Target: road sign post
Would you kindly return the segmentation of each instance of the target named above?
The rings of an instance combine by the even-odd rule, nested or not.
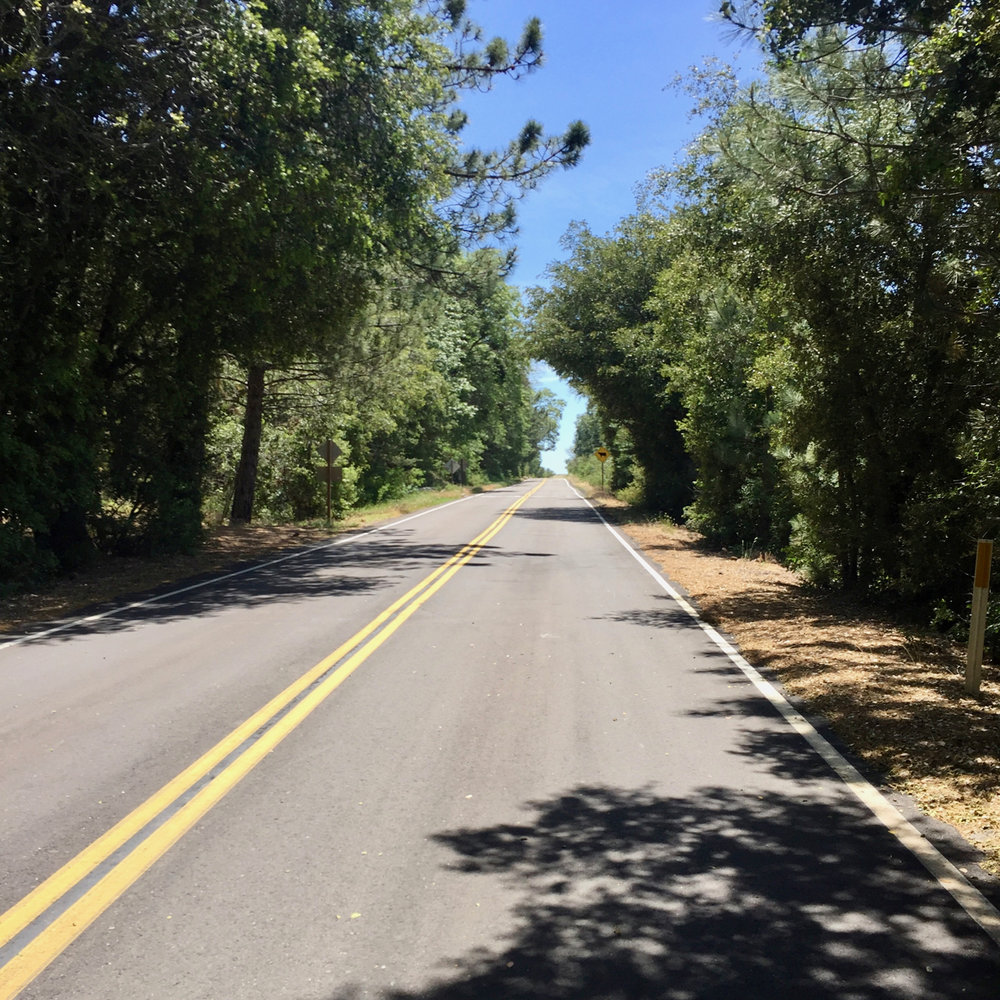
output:
[[[339,458],[342,453],[341,449],[329,438],[320,447],[320,452],[326,464],[324,469],[319,470],[321,478],[326,481],[326,516],[327,528],[332,524],[332,483],[342,481],[342,469],[335,469],[333,463]]]
[[[600,446],[594,453],[601,464],[601,475],[602,479],[601,486],[603,492],[605,485],[604,465],[611,453],[604,447]]]

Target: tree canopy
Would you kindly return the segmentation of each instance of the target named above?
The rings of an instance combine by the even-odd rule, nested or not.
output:
[[[621,399],[641,398],[651,408],[628,426],[633,435],[678,433],[692,468],[693,489],[683,516],[715,541],[729,545],[765,544],[820,581],[919,598],[962,591],[963,561],[978,535],[991,536],[1000,516],[1000,475],[990,463],[1000,436],[997,271],[998,21],[987,3],[829,0],[722,3],[722,14],[759,43],[767,59],[763,78],[743,87],[727,72],[696,74],[689,83],[708,124],[680,167],[652,172],[641,211],[604,238],[578,227],[568,234],[569,259],[552,267],[552,287],[537,294],[532,336],[538,352],[590,394],[601,417],[622,416]],[[666,448],[651,456],[635,447],[635,459],[649,480]],[[633,257],[636,227],[648,234],[648,245]],[[634,259],[636,272],[624,283],[620,259]],[[675,513],[660,495],[646,500]]]
[[[654,314],[648,306],[659,267],[665,263],[666,251],[659,222],[648,215],[624,220],[612,236],[598,238],[584,224],[573,227],[562,241],[570,259],[550,266],[551,287],[532,292],[533,349],[595,403],[610,443],[631,448],[644,475],[647,501],[679,516],[690,497],[690,467],[676,423],[681,414],[677,397],[663,371],[669,357],[652,336]],[[613,486],[623,486],[634,475],[629,463],[618,461]]]
[[[551,170],[576,163],[589,138],[581,122],[550,136],[534,121],[498,151],[463,149],[458,96],[463,88],[532,71],[542,56],[540,25],[531,20],[518,42],[484,41],[459,0],[439,3],[395,0],[330,5],[319,0],[267,0],[247,5],[218,0],[168,0],[155,4],[52,1],[0,12],[0,347],[6,362],[0,376],[0,564],[12,583],[80,563],[96,543],[123,552],[191,546],[200,536],[213,414],[221,379],[245,373],[243,483],[252,506],[264,409],[262,378],[306,363],[315,371],[365,337],[357,322],[400,274],[444,288],[462,250],[513,228],[513,200]]]

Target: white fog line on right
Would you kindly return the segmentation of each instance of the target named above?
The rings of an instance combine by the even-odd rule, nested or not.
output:
[[[658,584],[697,624],[713,642],[775,708],[786,721],[830,767],[856,797],[920,862],[937,882],[996,944],[1000,946],[1000,912],[901,812],[890,800],[861,774],[787,699],[778,689],[765,678],[714,628],[702,620],[697,611],[654,566],[649,563],[624,536],[606,520],[599,509],[566,481],[573,493],[589,507],[613,536]]]

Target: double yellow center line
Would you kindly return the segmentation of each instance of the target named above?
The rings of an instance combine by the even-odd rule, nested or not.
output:
[[[409,618],[485,546],[540,487],[541,482],[508,507],[492,524],[434,571],[199,758],[0,917],[0,954],[15,952],[0,968],[0,1000],[11,1000],[50,963],[342,683]]]

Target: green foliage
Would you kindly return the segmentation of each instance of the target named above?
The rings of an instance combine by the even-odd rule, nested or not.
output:
[[[226,421],[210,418],[221,369],[278,372],[304,364],[323,370],[344,354],[360,360],[378,338],[356,336],[356,324],[388,273],[433,274],[449,265],[461,240],[501,234],[513,226],[513,198],[554,169],[576,163],[589,138],[582,123],[552,137],[532,121],[500,151],[461,151],[460,89],[531,71],[542,60],[540,25],[532,20],[517,43],[482,43],[461,2],[425,5],[402,0],[331,4],[315,0],[90,5],[60,0],[11,8],[0,15],[0,449],[0,570],[6,580],[26,581],[85,561],[95,541],[110,550],[139,552],[190,547],[199,541],[205,487],[214,505],[229,491],[213,465],[221,443],[205,444],[214,425],[231,452],[234,422],[243,424],[241,495],[252,502],[257,465],[268,469],[263,511],[313,511],[315,490],[299,427],[278,442],[285,417],[239,414],[228,401]],[[530,449],[522,431],[498,418],[496,433],[461,427],[461,409],[507,408],[528,426],[527,380],[496,388],[486,373],[444,401],[452,447],[502,468],[527,459]],[[404,403],[428,404],[444,375],[427,343],[399,347],[432,382],[367,408],[351,402],[326,431],[352,433],[359,447],[405,424]],[[403,489],[432,474],[434,445],[421,443],[416,457],[391,445],[382,450],[387,478]],[[364,463],[338,493],[345,504],[367,489]]]
[[[819,581],[912,595],[960,590],[961,565],[971,539],[996,529],[996,479],[986,440],[996,440],[996,259],[995,157],[990,144],[998,119],[996,76],[996,23],[982,5],[778,1],[725,6],[729,19],[750,26],[778,58],[766,83],[740,95],[728,85],[703,98],[715,118],[682,184],[693,212],[711,216],[736,265],[727,272],[741,299],[778,334],[778,349],[768,343],[764,357],[779,363],[753,380],[775,393],[771,445],[796,510],[789,557]]]
[[[773,552],[782,552],[788,542],[790,507],[785,473],[773,447],[772,434],[777,418],[777,393],[773,383],[775,342],[767,314],[738,290],[745,274],[726,275],[732,266],[717,241],[725,223],[713,210],[690,217],[678,213],[671,231],[676,256],[658,278],[655,300],[661,316],[656,331],[674,359],[667,369],[684,405],[685,414],[678,424],[696,469],[693,502],[683,511],[686,522],[715,544],[729,546],[759,545]]]
[[[593,486],[600,486],[602,482],[602,465],[593,455],[585,456],[575,456],[567,461],[567,470],[569,474]],[[606,477],[609,471],[606,466],[604,472]]]
[[[612,425],[604,424],[593,402],[589,401],[586,411],[578,416],[575,428],[572,457],[567,461],[567,469],[570,474],[594,486],[611,486],[616,483],[621,488],[628,488],[635,477],[630,456],[625,454],[613,454],[602,464],[594,454],[606,441],[615,442],[621,447],[627,439],[627,434]]]
[[[86,523],[104,511],[100,495],[117,419],[108,396],[120,379],[136,382],[154,368],[161,382],[170,376],[160,361],[173,353],[178,338],[170,319],[179,290],[174,280],[186,222],[198,210],[187,181],[196,155],[173,111],[179,106],[196,107],[208,101],[209,75],[191,74],[191,63],[211,60],[231,21],[227,5],[207,3],[197,17],[183,4],[163,4],[141,14],[130,4],[95,13],[82,4],[26,4],[4,15],[0,52],[0,343],[5,362],[0,377],[0,413],[4,413],[4,449],[14,461],[5,468],[0,520],[22,554],[33,551],[40,564],[76,565],[91,545]],[[186,500],[186,473],[181,462],[171,465],[171,481],[156,496],[169,521]],[[161,456],[169,465],[178,438],[164,440]],[[164,350],[155,343],[154,329],[164,332]],[[137,247],[152,248],[137,260]]]
[[[1000,513],[997,284],[996,129],[1000,125],[999,26],[985,4],[775,2],[722,5],[731,21],[749,25],[775,57],[765,80],[742,92],[730,76],[701,75],[693,81],[700,108],[711,123],[686,164],[650,183],[646,209],[601,240],[579,225],[567,236],[568,259],[551,267],[552,288],[535,292],[532,334],[537,352],[590,396],[615,459],[618,489],[631,450],[638,474],[631,492],[661,488],[647,435],[666,426],[681,439],[694,471],[693,496],[684,505],[687,520],[717,543],[775,549],[818,582],[915,598],[961,592],[970,540],[995,534]],[[591,440],[572,459],[586,473]]]
[[[350,338],[328,357],[267,371],[255,506],[256,516],[276,520],[313,518],[325,513],[325,489],[316,476],[319,443],[330,437],[341,447],[344,478],[332,499],[337,516],[351,508],[399,498],[416,489],[448,480],[447,461],[463,462],[467,482],[507,480],[541,471],[537,453],[557,427],[561,403],[545,393],[533,393],[528,382],[528,361],[520,329],[517,299],[500,276],[501,259],[496,253],[483,251],[453,260],[450,280],[427,284],[400,273],[384,283],[377,298],[353,326]],[[240,449],[243,371],[232,361],[223,374],[232,394],[217,414],[210,446],[214,471],[209,482],[217,511],[228,503]]]
[[[954,641],[966,646],[969,642],[972,611],[972,600],[967,598],[964,603],[956,598],[949,601],[943,598],[937,601],[933,608],[930,625],[938,631],[947,635]],[[994,595],[987,604],[984,635],[984,655],[995,660],[1000,656],[1000,603]]]
[[[587,409],[577,417],[573,445],[573,458],[582,459],[593,456],[597,449],[602,446],[603,437],[600,418],[590,402]]]
[[[648,304],[659,268],[668,260],[659,222],[643,214],[623,221],[612,236],[596,237],[584,226],[574,226],[563,240],[570,257],[566,262],[550,265],[552,284],[548,290],[535,289],[532,294],[531,338],[534,351],[593,401],[607,430],[620,429],[623,438],[617,449],[611,439],[604,442],[619,458],[615,465],[614,488],[624,487],[634,472],[631,456],[644,473],[644,503],[678,517],[691,496],[691,469],[677,425],[682,412],[676,391],[664,374],[671,357],[650,337],[655,316]]]

